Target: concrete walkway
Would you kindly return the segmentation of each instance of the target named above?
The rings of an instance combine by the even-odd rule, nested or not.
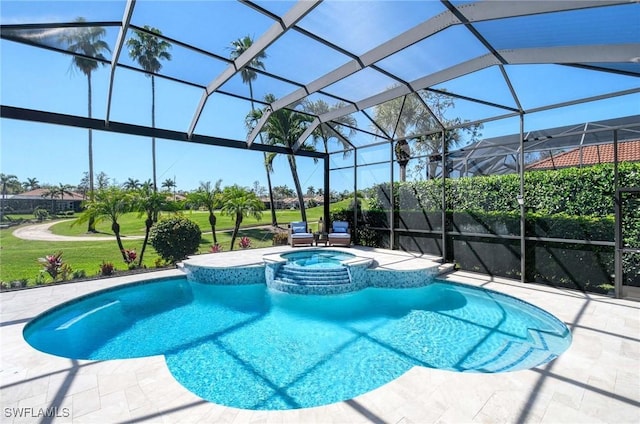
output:
[[[70,219],[71,220],[61,220],[39,224],[25,226],[15,229],[12,234],[16,237],[24,240],[45,241],[112,241],[117,238],[114,236],[66,236],[53,234],[50,230],[51,227],[59,223],[74,221]],[[131,239],[142,239],[142,236],[121,236],[122,238]]]

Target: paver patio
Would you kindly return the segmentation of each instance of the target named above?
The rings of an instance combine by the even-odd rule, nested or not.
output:
[[[573,335],[572,345],[564,354],[547,365],[530,370],[497,374],[462,373],[415,367],[397,379],[377,389],[350,400],[316,408],[284,411],[248,411],[217,405],[203,400],[189,392],[173,379],[161,356],[134,359],[101,361],[73,360],[57,357],[37,351],[24,342],[22,331],[26,323],[41,312],[62,302],[93,291],[143,279],[183,274],[177,270],[75,283],[1,293],[0,357],[0,403],[3,423],[62,422],[87,423],[156,422],[219,422],[348,423],[371,422],[381,423],[480,422],[585,423],[589,422],[640,423],[640,303],[532,284],[523,285],[516,281],[463,272],[448,273],[444,278],[488,288],[521,298],[550,312],[567,324]],[[405,266],[413,260],[421,261],[425,259],[395,251],[389,253]],[[272,248],[240,252],[249,261],[258,259]],[[57,412],[58,417],[42,417],[43,408],[51,413]]]

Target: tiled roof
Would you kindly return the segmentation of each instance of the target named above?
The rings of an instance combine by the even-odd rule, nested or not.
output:
[[[45,188],[39,188],[30,191],[17,194],[8,197],[8,198],[19,199],[32,199],[51,198],[47,196],[44,196],[49,190]],[[65,194],[63,200],[67,201],[76,200],[80,200],[78,201],[84,200],[83,195],[75,192],[71,192],[73,195]],[[55,199],[60,200],[59,197]]]
[[[579,166],[581,165],[591,165],[603,163],[613,163],[613,143],[608,144],[590,145],[582,147],[582,162],[580,159],[580,147],[540,161],[527,166],[527,169],[554,169]],[[621,142],[618,145],[618,161],[640,161],[640,140],[633,140],[635,141]]]

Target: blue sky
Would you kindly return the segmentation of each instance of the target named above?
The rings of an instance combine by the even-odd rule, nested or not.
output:
[[[71,56],[0,40],[0,96],[2,104],[87,116],[86,77],[71,67]],[[0,164],[2,173],[17,175],[20,180],[35,177],[42,183],[78,184],[87,168],[87,130],[1,119],[0,124]],[[246,35],[259,38],[273,22],[260,14],[231,1],[189,2],[188,6],[176,8],[173,2],[138,1],[131,23],[142,26],[148,24],[162,29],[163,33],[226,57],[230,41]],[[439,2],[407,2],[401,10],[390,2],[324,2],[299,25],[358,54],[443,10]],[[157,141],[158,182],[175,177],[179,189],[192,190],[202,181],[223,179],[223,185],[237,184],[251,186],[254,181],[267,185],[261,153],[161,140]],[[519,65],[506,68],[525,108],[637,87],[637,78],[597,74],[579,69],[549,65]],[[460,27],[454,27],[380,62],[380,66],[410,80],[483,54],[483,47]],[[295,33],[288,33],[267,49],[266,70],[307,83],[346,62],[348,58]],[[94,169],[121,183],[132,177],[143,181],[151,178],[151,141],[147,138],[94,131]],[[79,16],[102,21],[122,20],[124,1],[70,2],[15,2],[1,1],[2,24],[41,22],[68,22]],[[634,95],[525,116],[526,131],[640,113],[640,96]],[[116,71],[110,120],[150,126],[150,79],[142,74],[120,68]],[[203,91],[199,89],[156,77],[156,126],[186,132]],[[242,140],[246,138],[244,119],[249,110],[248,102],[217,94],[210,96],[195,133]],[[498,69],[494,67],[441,84],[435,87],[511,106],[513,101]],[[164,63],[163,73],[206,85],[225,68],[220,62],[203,58],[179,46],[173,46],[173,61]],[[325,90],[356,101],[390,87],[391,79],[371,70],[363,70]],[[93,73],[93,117],[102,119],[106,116],[109,70],[106,66]],[[493,108],[459,100],[447,116],[475,120],[497,114]],[[306,158],[298,158],[302,188],[322,186],[322,164]],[[292,85],[260,76],[253,86],[257,98],[270,91],[280,98],[296,89]],[[389,179],[388,166],[371,166],[358,171],[358,184],[365,187]],[[518,118],[486,123],[482,132],[484,138],[519,132]],[[276,158],[273,184],[294,187],[285,157]],[[352,171],[340,170],[331,173],[331,186],[338,191],[354,189]],[[388,146],[359,152],[359,165],[388,159]],[[248,97],[249,89],[237,75],[224,85],[225,90]],[[258,2],[276,13],[286,10],[293,2]],[[351,166],[354,159],[333,155],[331,167]],[[487,37],[498,37],[505,28],[492,28],[488,22],[483,28]],[[368,18],[348,21],[335,19],[350,11]],[[118,28],[109,28],[105,39],[113,46]],[[372,142],[371,136],[357,135],[356,144]],[[598,28],[591,30],[589,42],[598,42]],[[120,63],[135,65],[123,50]],[[443,49],[439,39],[445,37],[454,48]],[[620,33],[632,23],[619,21]],[[356,120],[370,130],[360,114]],[[430,55],[416,53],[428,50]]]

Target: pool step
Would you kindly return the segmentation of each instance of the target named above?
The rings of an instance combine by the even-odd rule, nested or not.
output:
[[[491,373],[500,372],[513,371],[521,369],[530,368],[549,362],[558,356],[553,353],[556,341],[564,343],[563,337],[537,330],[529,329],[529,342],[509,341],[498,351],[494,357],[466,368],[468,369]]]
[[[324,268],[305,268],[297,266],[285,265],[280,268],[276,274],[275,279],[288,284],[295,284],[308,286],[313,285],[331,285],[350,284],[351,280],[348,271],[346,267]]]

